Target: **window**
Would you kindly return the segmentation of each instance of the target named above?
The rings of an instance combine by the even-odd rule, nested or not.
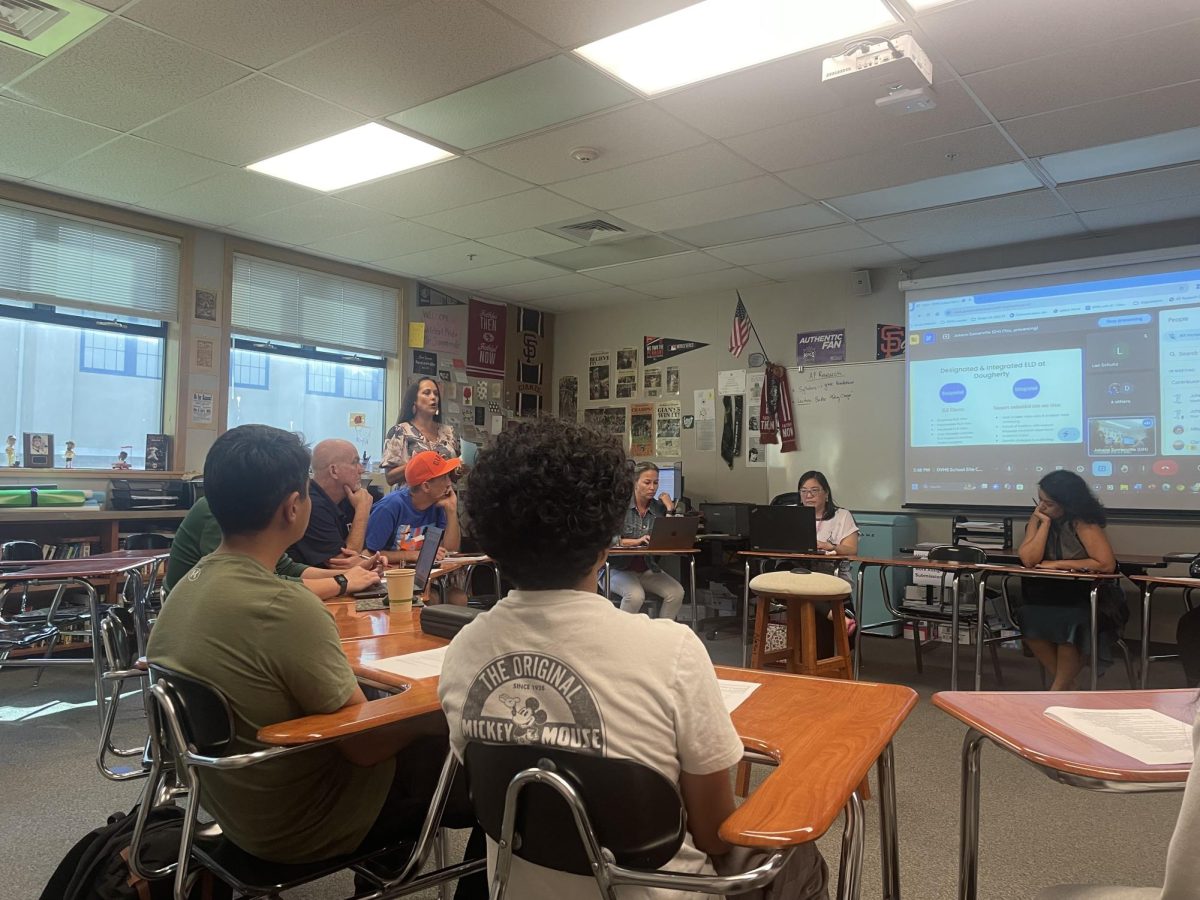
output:
[[[129,448],[130,463],[136,467],[144,466],[145,435],[163,431],[163,363],[167,326],[160,321],[123,316],[98,315],[75,309],[11,299],[0,290],[0,361],[0,428],[17,437],[19,459],[22,432],[53,433],[57,467],[63,465],[66,441],[75,442],[75,467],[108,469],[122,448]]]
[[[231,355],[231,391],[227,423],[230,427],[259,422],[302,434],[310,444],[333,436],[348,439],[374,460],[380,457],[385,429],[384,417],[384,390],[386,363],[384,357],[353,355],[310,345],[260,341],[244,337],[234,337]],[[361,416],[365,417],[365,425],[352,425]]]

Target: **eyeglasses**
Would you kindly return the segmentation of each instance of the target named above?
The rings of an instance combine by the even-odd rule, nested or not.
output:
[[[816,496],[824,492],[822,488],[813,488],[811,489],[801,489],[797,492],[802,496]]]

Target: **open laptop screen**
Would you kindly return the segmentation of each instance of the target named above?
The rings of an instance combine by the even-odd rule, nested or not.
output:
[[[443,538],[443,529],[430,525],[425,528],[423,539],[415,567],[414,584],[414,593],[420,593],[424,592],[437,557],[437,553]]]

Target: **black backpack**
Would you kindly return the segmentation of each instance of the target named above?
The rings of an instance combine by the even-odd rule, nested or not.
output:
[[[174,875],[146,882],[134,874],[127,861],[137,813],[137,806],[129,814],[115,813],[108,818],[107,824],[90,832],[77,842],[58,865],[42,893],[40,900],[172,900]],[[183,811],[174,805],[153,808],[148,814],[141,849],[141,860],[146,868],[159,869],[177,860],[182,829]],[[203,872],[190,896],[194,900],[227,900],[233,895],[228,886]]]

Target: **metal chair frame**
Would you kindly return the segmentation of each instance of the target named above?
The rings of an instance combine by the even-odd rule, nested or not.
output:
[[[111,686],[98,744],[97,767],[107,780],[124,781],[148,776],[147,745],[124,749],[115,747],[112,742],[112,735],[123,688],[127,680],[137,679],[143,689],[150,674],[143,660],[138,659],[134,651],[136,640],[130,611],[119,608],[110,608],[101,622],[102,645],[108,669],[102,675],[103,681]],[[120,758],[142,757],[142,765],[114,767],[107,762],[109,755]]]

